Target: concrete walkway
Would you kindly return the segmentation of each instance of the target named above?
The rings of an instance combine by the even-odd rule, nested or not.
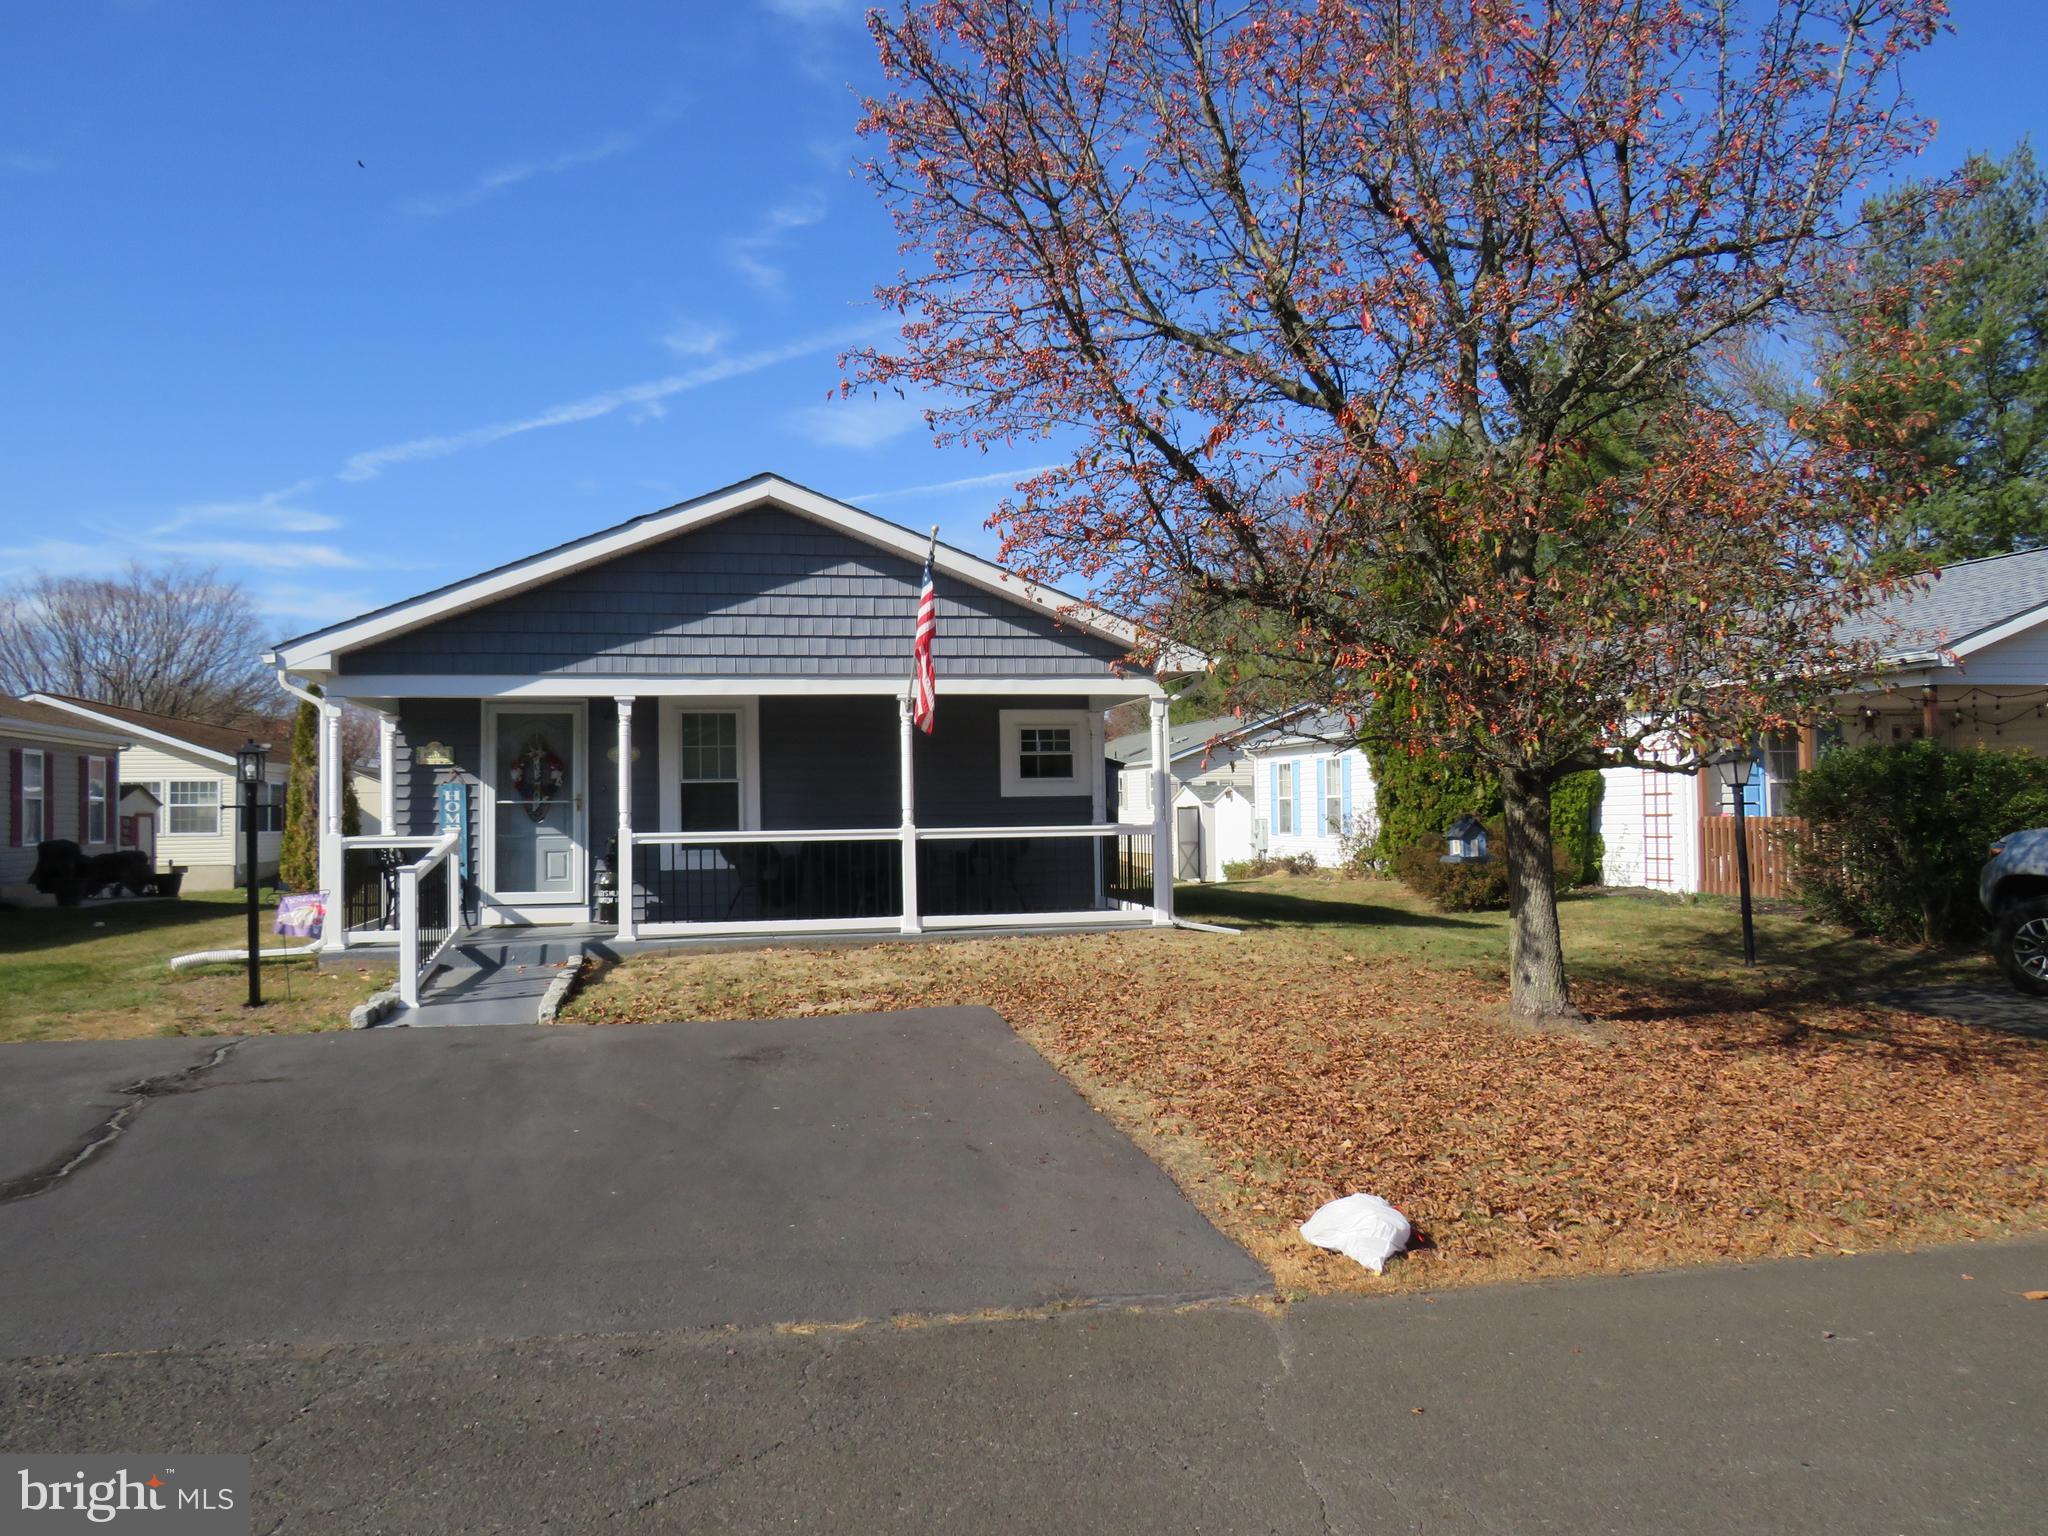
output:
[[[1229,1302],[1194,1311],[1093,1309],[1040,1319],[793,1333],[768,1329],[329,1349],[225,1349],[0,1363],[0,1443],[17,1452],[168,1450],[253,1454],[256,1532],[717,1531],[1184,1533],[1555,1533],[1676,1536],[2039,1532],[2048,1497],[2048,1308],[2017,1293],[2048,1286],[2048,1241],[1388,1299],[1323,1299],[1272,1312]]]

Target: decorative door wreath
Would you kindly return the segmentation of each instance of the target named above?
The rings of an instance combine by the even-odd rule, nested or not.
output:
[[[531,819],[537,823],[545,820],[549,804],[565,783],[567,770],[561,758],[553,752],[544,735],[536,733],[527,738],[513,758],[508,775],[512,790]]]

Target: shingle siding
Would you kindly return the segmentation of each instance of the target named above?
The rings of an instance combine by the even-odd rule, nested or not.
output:
[[[790,512],[758,508],[341,656],[344,674],[490,674],[672,676],[897,676],[905,673],[921,572],[913,562]],[[935,653],[938,676],[1107,676],[1124,655],[1121,646],[1063,627],[1050,615],[941,577],[937,580],[939,631]]]

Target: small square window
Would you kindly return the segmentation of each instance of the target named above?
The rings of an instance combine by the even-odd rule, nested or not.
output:
[[[1086,751],[1091,734],[1085,711],[1042,713],[1023,711],[1002,711],[999,718],[1001,793],[1005,796],[1085,796],[1091,792]]]

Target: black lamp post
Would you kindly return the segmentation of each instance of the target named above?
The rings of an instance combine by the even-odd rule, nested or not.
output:
[[[247,941],[248,1007],[261,1007],[260,978],[258,868],[258,796],[264,782],[264,769],[269,746],[249,739],[236,754],[237,772],[242,794],[242,815],[247,883]]]
[[[1730,772],[1735,828],[1735,845],[1739,887],[1744,963],[1745,967],[1754,967],[1756,957],[1751,890],[1751,881],[1746,832],[1746,789],[1754,767],[1753,755],[1747,747],[1737,747],[1724,754],[1721,760]]]

